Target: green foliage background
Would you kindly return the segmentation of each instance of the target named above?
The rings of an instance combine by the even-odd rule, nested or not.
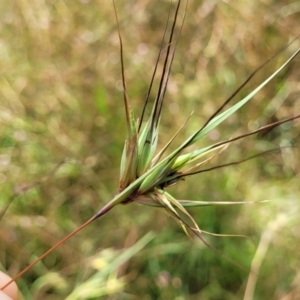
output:
[[[113,197],[118,185],[120,158],[126,133],[121,86],[119,46],[112,1],[22,0],[3,0],[0,4],[0,180],[1,186],[0,207],[4,208],[12,200],[9,208],[1,220],[0,243],[0,262],[10,275],[16,274],[50,247],[89,218]],[[271,132],[238,142],[231,146],[211,164],[215,165],[244,158],[265,150],[282,146],[292,146],[240,165],[206,173],[180,183],[170,189],[177,199],[224,201],[246,201],[273,200],[267,204],[195,209],[190,211],[203,230],[220,234],[243,234],[251,239],[205,236],[206,240],[225,255],[248,269],[243,270],[224,259],[197,240],[190,241],[173,220],[167,218],[162,210],[134,204],[117,207],[71,239],[17,281],[25,299],[64,299],[78,286],[98,274],[96,285],[89,286],[78,299],[87,299],[97,287],[102,286],[102,299],[243,299],[253,256],[260,266],[253,299],[295,299],[300,294],[299,177],[299,123],[282,125]],[[254,69],[294,38],[299,30],[299,3],[291,1],[190,1],[182,34],[179,41],[166,98],[159,144],[163,146],[193,110],[194,115],[175,145],[201,125]],[[139,115],[144,100],[168,14],[169,1],[140,0],[136,1],[116,1],[124,45],[125,64],[128,92],[133,106]],[[299,113],[299,58],[298,58],[247,105],[206,138],[207,143],[236,136],[268,123]],[[241,97],[253,89],[285,61],[297,47],[297,41],[263,69],[237,98]],[[156,233],[135,256],[113,266],[122,253],[150,232]],[[36,186],[22,194],[23,188],[37,182]],[[48,177],[49,172],[63,161],[63,165]],[[258,244],[267,252],[256,252]]]

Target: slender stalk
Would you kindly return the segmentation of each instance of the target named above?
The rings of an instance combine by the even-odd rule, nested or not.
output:
[[[84,228],[95,220],[98,216],[95,215],[86,222],[80,226],[61,240],[48,250],[42,255],[33,262],[19,273],[10,280],[10,281],[0,288],[0,290],[3,290],[13,282],[15,281],[39,262],[42,260],[56,249],[62,244],[73,236]]]

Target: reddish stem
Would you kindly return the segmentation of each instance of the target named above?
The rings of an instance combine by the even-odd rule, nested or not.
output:
[[[75,230],[69,234],[64,238],[57,243],[46,252],[38,258],[32,263],[15,276],[7,283],[3,286],[0,289],[0,290],[4,290],[7,287],[13,282],[15,281],[34,266],[40,261],[66,241],[95,220],[96,219],[100,216],[95,215],[82,225],[80,226]]]

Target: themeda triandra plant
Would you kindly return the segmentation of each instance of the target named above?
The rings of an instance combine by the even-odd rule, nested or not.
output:
[[[203,167],[215,156],[225,150],[226,146],[237,140],[275,127],[287,122],[297,119],[300,115],[293,116],[289,118],[269,124],[258,129],[233,138],[216,143],[206,147],[189,151],[189,147],[196,143],[244,105],[269,82],[299,54],[300,48],[278,69],[262,83],[248,95],[226,110],[223,109],[231,100],[255,74],[262,66],[255,71],[224,103],[213,115],[173,152],[168,153],[169,147],[179,131],[185,129],[186,121],[170,141],[162,149],[157,150],[159,135],[159,128],[164,100],[170,72],[180,31],[175,38],[175,27],[179,13],[181,1],[177,1],[173,21],[169,21],[171,14],[169,13],[166,27],[148,91],[140,118],[136,118],[130,105],[130,101],[126,86],[125,73],[123,58],[123,46],[119,26],[118,26],[120,45],[121,66],[125,112],[127,128],[127,135],[121,160],[119,185],[118,190],[114,198],[85,223],[54,246],[20,273],[12,279],[15,280],[64,242],[72,236],[119,204],[127,204],[138,203],[163,208],[169,216],[175,219],[187,234],[194,234],[203,240],[201,234],[201,230],[185,207],[191,207],[207,205],[227,205],[227,202],[210,202],[186,200],[180,200],[166,191],[168,186],[179,183],[186,177],[195,175],[211,170]],[[149,99],[152,86],[163,53],[163,66],[155,99],[151,108]],[[144,123],[146,109],[151,110],[149,119]],[[169,37],[165,38],[169,22],[172,24]],[[116,8],[114,3],[115,13],[117,18]],[[238,204],[236,201],[229,204]]]

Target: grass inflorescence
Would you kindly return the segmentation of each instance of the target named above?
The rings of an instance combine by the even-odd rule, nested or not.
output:
[[[272,132],[281,125],[293,124],[300,116],[297,112],[271,121],[263,124],[257,124],[249,131],[242,133],[232,133],[231,136],[211,143],[203,142],[209,135],[213,135],[224,123],[228,119],[255,97],[261,90],[288,67],[300,51],[296,49],[292,55],[278,66],[271,73],[264,72],[266,63],[274,61],[280,52],[263,64],[241,82],[239,87],[212,112],[206,117],[206,121],[194,121],[196,113],[178,117],[185,119],[180,126],[172,131],[176,132],[169,142],[163,143],[164,137],[162,122],[162,114],[170,78],[172,64],[176,61],[175,52],[184,30],[184,21],[188,2],[181,6],[181,1],[170,4],[164,31],[162,31],[162,39],[143,107],[140,116],[136,118],[130,94],[130,88],[126,80],[127,65],[124,56],[125,47],[122,37],[123,27],[118,19],[117,9],[114,5],[120,50],[121,81],[125,110],[126,129],[127,135],[121,160],[119,184],[117,191],[114,197],[86,222],[43,254],[15,277],[15,279],[22,275],[76,233],[102,216],[106,215],[114,207],[121,204],[131,206],[136,203],[156,208],[163,208],[167,215],[173,218],[191,238],[197,237],[210,249],[216,249],[202,236],[208,232],[202,230],[196,219],[187,208],[207,206],[221,206],[246,204],[265,201],[237,201],[227,201],[223,199],[219,201],[207,199],[203,200],[195,200],[177,199],[176,195],[170,192],[168,188],[175,185],[185,185],[184,180],[192,177],[196,177],[203,173],[239,164],[258,157],[266,157],[277,152],[282,153],[291,146],[283,143],[267,150],[257,151],[253,154],[237,159],[211,166],[211,162],[218,161],[218,156],[224,156],[233,146],[229,145],[251,136]],[[239,100],[235,100],[243,91],[244,87],[260,72],[264,73],[264,79],[254,87],[252,91],[242,95]],[[107,109],[102,98],[105,93],[100,85],[97,92],[100,98],[98,105],[100,112]],[[23,187],[20,192],[16,192],[11,195],[8,203],[28,189]],[[94,295],[104,295],[108,292],[101,286],[100,290]],[[116,287],[111,294],[121,291],[123,285],[118,286],[116,280]],[[42,181],[27,187],[30,189],[42,185]],[[136,252],[134,246],[128,255],[128,259]],[[188,132],[189,136],[180,142],[184,132]],[[140,242],[145,246],[152,238],[146,239]],[[191,122],[193,127],[197,124],[196,129],[188,129]],[[90,284],[86,285],[90,290],[93,285],[92,279]],[[101,281],[106,277],[100,272]],[[87,162],[93,164],[93,156]],[[76,179],[76,171],[70,172]],[[237,266],[243,266],[243,262],[238,262]],[[115,268],[121,268],[123,261]],[[231,257],[218,252],[223,257]],[[78,296],[74,290],[74,300]],[[60,137],[62,144],[64,137]]]

